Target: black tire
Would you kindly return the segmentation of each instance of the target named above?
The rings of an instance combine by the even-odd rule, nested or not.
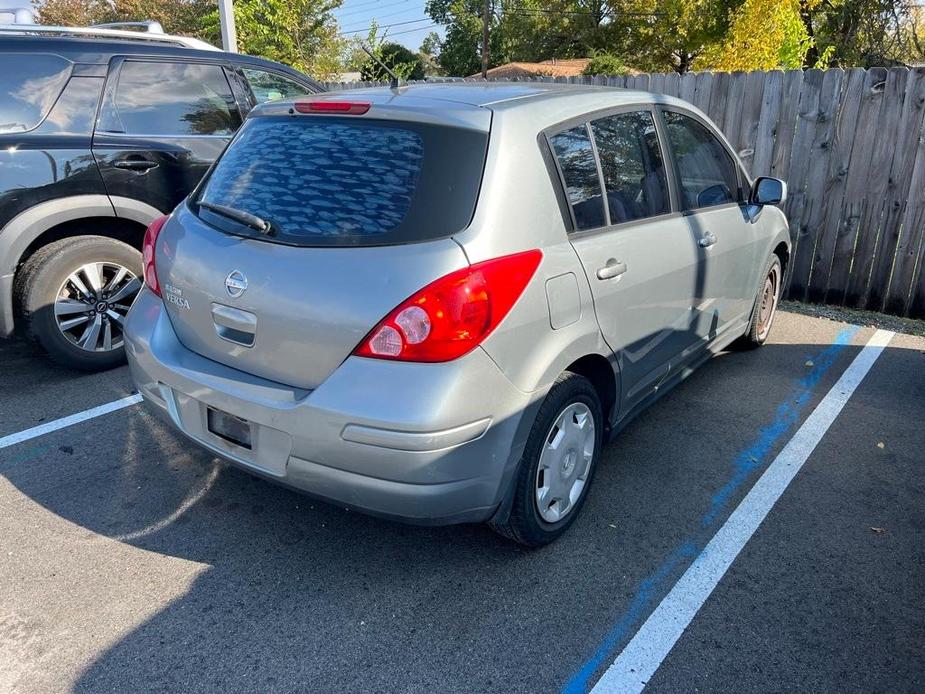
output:
[[[62,365],[86,371],[97,371],[112,368],[125,362],[124,349],[120,346],[103,351],[87,351],[68,339],[59,327],[55,315],[55,302],[68,277],[84,265],[92,263],[114,264],[126,268],[137,278],[141,278],[141,255],[137,250],[120,241],[100,236],[84,236],[64,239],[51,243],[37,250],[18,271],[14,285],[14,296],[25,336],[40,345],[54,361]]]
[[[776,254],[769,259],[756,295],[751,319],[746,333],[736,342],[736,346],[741,349],[754,349],[764,345],[771,331],[782,289],[783,274],[780,260]],[[769,281],[773,286],[771,296],[767,295]],[[772,302],[767,306],[769,311],[765,312],[765,301]]]
[[[579,514],[587,497],[601,451],[603,426],[602,407],[596,390],[589,380],[577,373],[565,372],[559,377],[550,390],[539,410],[529,436],[518,470],[513,492],[514,496],[510,514],[506,524],[491,524],[498,533],[525,546],[538,547],[552,542],[565,532]],[[536,496],[536,490],[541,454],[556,421],[567,408],[576,403],[584,404],[591,413],[594,426],[593,453],[583,487],[577,500],[571,505],[570,509],[558,522],[550,523],[541,517]]]

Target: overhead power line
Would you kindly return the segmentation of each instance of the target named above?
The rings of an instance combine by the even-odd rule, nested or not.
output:
[[[412,29],[408,29],[392,33],[387,36],[391,37],[403,34],[412,33],[440,26],[436,23],[432,23],[425,26]]]
[[[387,24],[377,25],[378,29],[384,29],[398,26],[402,26],[412,24],[423,22],[431,22],[432,20],[428,17],[418,19],[391,23]],[[346,30],[339,32],[340,35],[354,34],[368,32],[371,27],[371,25],[362,28]]]
[[[344,7],[342,4],[342,8],[348,10],[343,16],[352,14],[356,14],[355,9],[368,7],[381,4],[381,0],[368,0],[368,1]],[[407,0],[398,0],[398,1],[391,4],[395,5],[409,1]],[[368,9],[363,11],[369,11]]]
[[[370,21],[377,21],[380,19],[402,15],[406,15],[410,12],[416,12],[416,8],[404,8],[406,9],[399,10],[395,12],[387,13],[383,15],[370,15]],[[353,21],[361,21],[359,18]]]

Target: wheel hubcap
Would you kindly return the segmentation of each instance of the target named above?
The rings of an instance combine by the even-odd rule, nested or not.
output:
[[[554,523],[565,517],[574,507],[581,496],[587,481],[595,448],[595,435],[594,420],[590,410],[584,403],[573,403],[565,408],[556,419],[549,431],[541,453],[535,481],[535,498],[538,512],[545,522]]]
[[[109,262],[87,263],[69,275],[58,291],[54,306],[56,323],[60,332],[69,342],[86,351],[93,352],[106,352],[120,348],[124,343],[123,328],[125,316],[141,286],[141,282],[130,270],[118,264]]]
[[[761,302],[759,306],[758,319],[758,333],[760,338],[764,340],[769,332],[772,324],[779,298],[779,294],[780,278],[779,269],[776,265],[767,276],[762,292]]]

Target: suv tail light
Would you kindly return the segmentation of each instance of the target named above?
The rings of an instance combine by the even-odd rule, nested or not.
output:
[[[165,215],[154,220],[146,229],[143,241],[143,258],[142,258],[144,281],[146,286],[155,294],[160,297],[161,293],[156,273],[155,256],[155,252],[157,239],[162,227],[169,217]]]
[[[367,336],[353,352],[356,356],[416,362],[444,362],[460,357],[474,349],[497,327],[519,298],[538,267],[543,254],[538,249],[477,263],[447,275],[431,283],[406,300],[385,317]]]

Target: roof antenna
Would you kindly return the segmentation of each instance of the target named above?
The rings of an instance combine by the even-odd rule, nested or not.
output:
[[[375,55],[372,51],[366,44],[361,42],[360,46],[364,52],[382,68],[391,78],[390,85],[390,89],[398,89],[400,86],[400,79],[393,70],[388,67],[379,57]]]

